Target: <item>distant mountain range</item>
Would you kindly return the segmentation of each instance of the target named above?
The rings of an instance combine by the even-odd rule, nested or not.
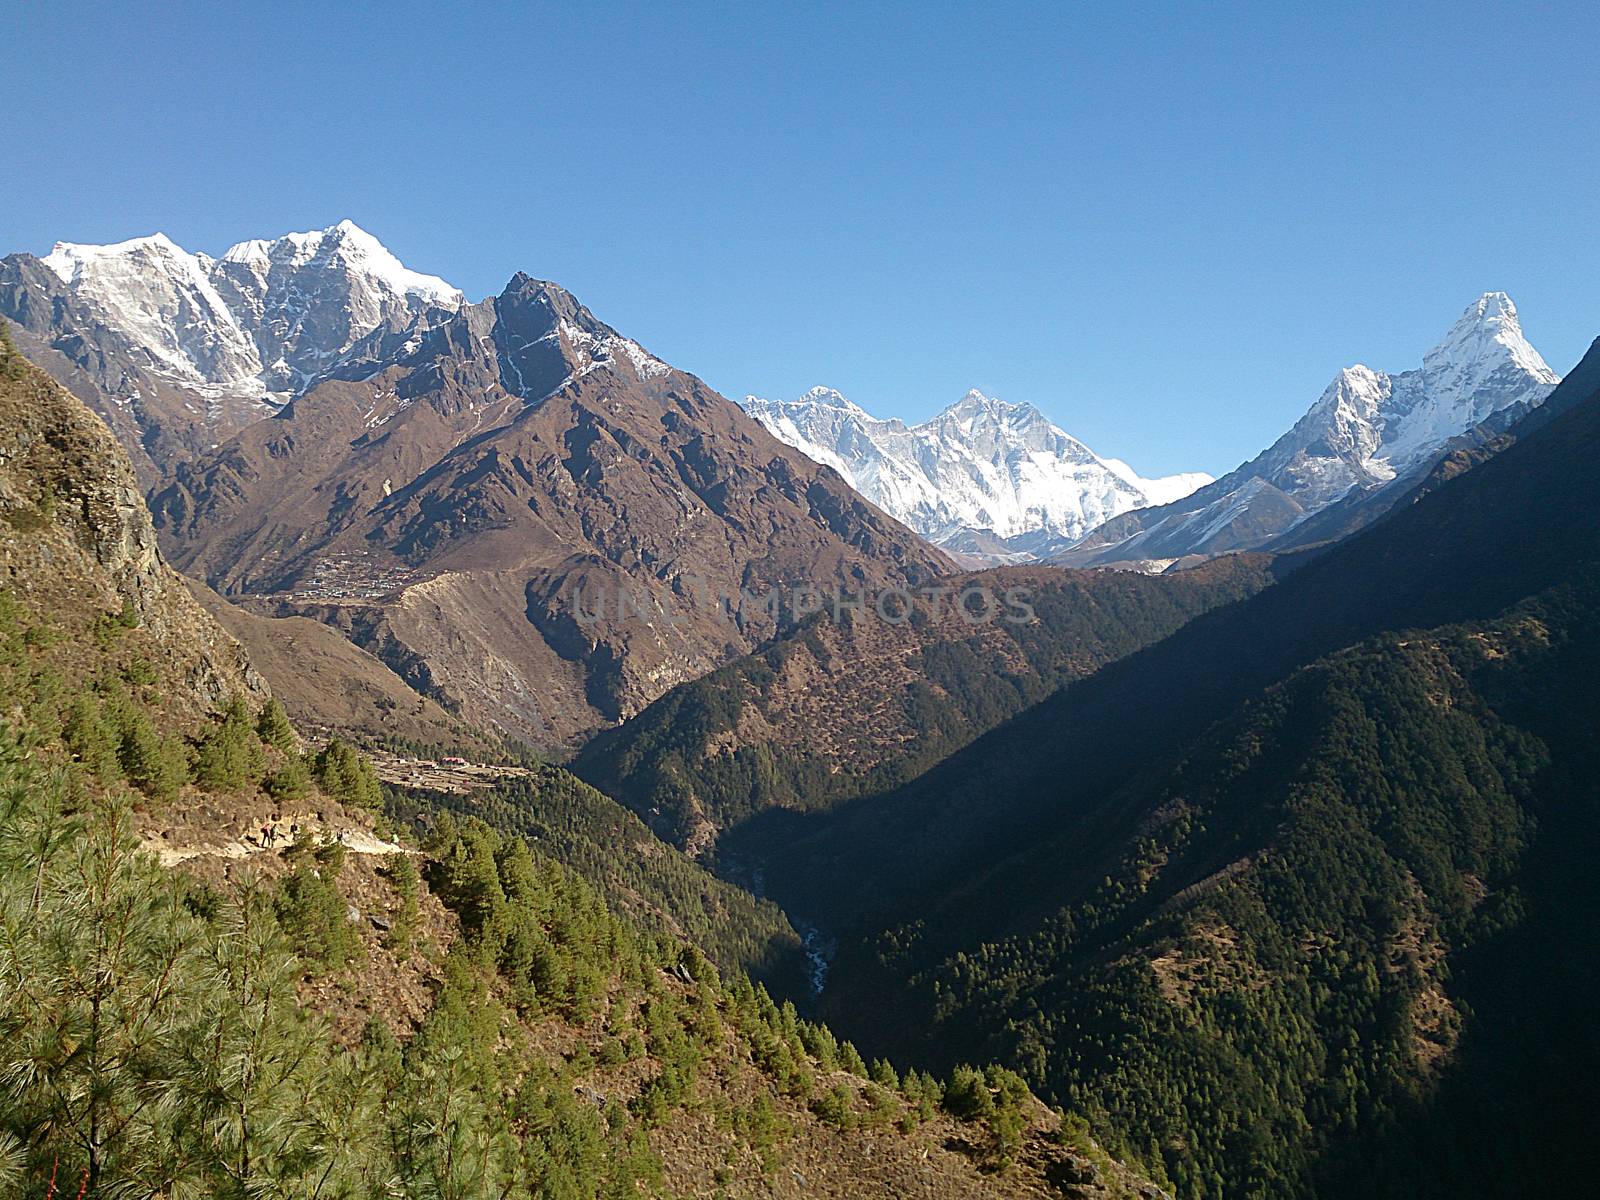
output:
[[[1218,480],[1199,472],[1146,480],[1121,460],[1101,457],[1056,426],[1034,405],[1001,402],[975,390],[931,420],[916,425],[874,417],[832,388],[819,387],[790,402],[747,397],[744,406],[778,437],[840,472],[858,491],[936,544],[977,564],[1044,560],[1066,565],[1134,564],[1160,570],[1181,559],[1247,549],[1285,549],[1342,536],[1383,512],[1396,482],[1414,482],[1459,438],[1493,436],[1539,403],[1560,380],[1523,336],[1514,303],[1502,292],[1490,292],[1475,301],[1417,369],[1393,376],[1358,364],[1344,370],[1293,428],[1258,457]]]
[[[1490,437],[1540,401],[1560,380],[1523,335],[1515,306],[1503,292],[1480,296],[1417,369],[1394,375],[1357,365],[1342,371],[1300,421],[1259,457],[1216,481],[1201,472],[1147,479],[1118,459],[1097,455],[1029,404],[1006,403],[975,390],[930,420],[915,425],[874,416],[831,388],[817,387],[795,401],[747,397],[743,405],[772,435],[839,473],[851,488],[968,565],[1048,560],[1065,565],[1137,564],[1158,570],[1177,560],[1243,549],[1283,549],[1339,537],[1383,512],[1401,481],[1414,481],[1458,439]],[[160,233],[104,247],[61,242],[43,259],[17,253],[0,261],[0,314],[17,323],[20,348],[99,411],[129,448],[146,487],[168,484],[178,463],[193,460],[327,380],[367,378],[420,347],[423,336],[463,310],[464,295],[442,279],[407,269],[371,235],[345,220],[329,229],[240,242],[216,258],[186,251]],[[607,331],[582,369],[617,356],[645,369],[669,370],[628,339]]]
[[[776,436],[837,471],[863,495],[940,547],[986,562],[1018,562],[1038,557],[1039,548],[1072,542],[1110,518],[1132,509],[1174,501],[1212,480],[1202,472],[1145,480],[1119,459],[1102,458],[1048,420],[1037,407],[994,399],[975,389],[930,420],[916,425],[874,417],[832,388],[816,387],[797,400],[779,401],[747,396],[743,406]]]
[[[226,594],[277,615],[311,615],[341,631],[454,717],[545,745],[617,720],[784,630],[759,606],[726,619],[709,599],[804,585],[856,589],[915,582],[955,568],[1043,560],[1065,565],[1154,565],[1250,548],[1282,549],[1337,537],[1371,520],[1449,450],[1489,438],[1543,399],[1558,379],[1522,335],[1511,300],[1491,292],[1476,302],[1417,370],[1393,376],[1358,366],[1344,371],[1293,429],[1257,459],[1213,483],[1199,473],[1152,480],[1082,445],[1033,407],[972,393],[921,425],[877,418],[829,388],[786,402],[747,397],[743,411],[599,320],[561,287],[519,274],[500,296],[473,305],[444,280],[407,269],[372,236],[346,220],[324,230],[240,242],[218,257],[188,252],[160,234],[102,247],[61,242],[44,258],[18,253],[0,261],[0,313],[16,324],[20,348],[101,414],[129,449],[172,561]],[[611,597],[610,619],[580,622],[572,600],[583,592]]]

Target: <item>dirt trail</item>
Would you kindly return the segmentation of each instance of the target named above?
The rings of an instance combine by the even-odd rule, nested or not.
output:
[[[376,836],[363,819],[322,798],[316,801],[292,802],[276,809],[264,807],[259,798],[187,794],[177,804],[144,814],[141,820],[141,847],[156,856],[165,867],[198,859],[242,860],[258,855],[275,858],[296,845],[331,840],[341,842],[348,853],[370,857],[412,852],[396,842]],[[276,818],[277,835],[270,846],[266,844],[262,827]]]
[[[271,847],[260,844],[259,835],[210,844],[175,842],[165,837],[147,834],[141,844],[141,848],[156,855],[162,865],[167,866],[204,856],[238,859],[261,853],[277,854],[297,844],[297,838],[281,833]],[[383,840],[364,830],[356,829],[328,830],[314,828],[301,830],[300,840],[318,841],[326,832],[343,844],[349,853],[385,856],[395,853],[413,854],[417,852],[393,842]]]

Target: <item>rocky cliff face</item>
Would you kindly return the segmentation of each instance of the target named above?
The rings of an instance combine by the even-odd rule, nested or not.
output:
[[[158,549],[155,531],[127,456],[104,423],[75,398],[20,356],[0,323],[0,585],[40,612],[93,617],[145,628],[166,659],[156,665],[177,703],[198,705],[201,712],[235,693],[264,697],[267,688],[234,641],[193,601],[179,576],[165,562]]]

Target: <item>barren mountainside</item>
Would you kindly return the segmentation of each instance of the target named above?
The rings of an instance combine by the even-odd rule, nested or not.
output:
[[[787,613],[737,601],[799,587],[856,591],[925,580],[950,567],[942,555],[859,497],[836,475],[774,439],[737,407],[606,326],[561,288],[519,274],[500,296],[462,309],[435,327],[417,331],[371,375],[325,381],[192,464],[183,464],[151,503],[166,545],[180,568],[266,612],[310,615],[340,629],[453,714],[537,745],[556,744],[633,712],[674,684],[696,677],[777,632]]]

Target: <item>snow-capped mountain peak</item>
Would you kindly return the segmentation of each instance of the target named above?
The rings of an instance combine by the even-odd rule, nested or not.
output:
[[[949,407],[918,426],[874,417],[833,389],[819,386],[793,402],[746,397],[745,407],[776,436],[835,469],[868,498],[936,543],[998,557],[1025,557],[1048,542],[1075,536],[1119,512],[1183,494],[1209,481],[1205,474],[1146,481],[1119,460],[1105,461],[1055,425],[1033,404],[1007,402],[974,388]]]
[[[107,326],[118,331],[158,374],[211,395],[230,395],[267,401],[287,398],[332,370],[359,340],[387,322],[404,328],[432,308],[459,309],[463,294],[443,280],[408,269],[373,236],[346,219],[327,229],[238,242],[218,258],[188,252],[161,233],[104,246],[61,242],[42,261],[77,297],[97,310]]]
[[[220,261],[269,271],[275,264],[295,271],[316,264],[337,261],[346,269],[398,295],[407,295],[447,307],[458,307],[465,299],[460,291],[439,278],[407,269],[378,239],[347,219],[324,230],[290,233],[271,241],[257,239],[241,242],[227,249]]]
[[[1444,338],[1424,355],[1422,369],[1390,377],[1390,395],[1380,407],[1375,425],[1379,441],[1374,453],[1390,471],[1401,474],[1429,455],[1437,446],[1503,410],[1520,405],[1535,406],[1560,380],[1523,335],[1516,307],[1504,292],[1488,292],[1469,305]]]
[[[968,390],[962,398],[945,411],[962,416],[982,413],[998,415],[1030,406],[1010,404],[989,396],[976,387]]]
[[[157,233],[107,245],[91,245],[57,241],[49,255],[40,260],[67,284],[77,283],[87,269],[92,272],[109,260],[136,255],[179,256],[185,253],[163,233]]]
[[[1523,334],[1515,304],[1505,292],[1486,292],[1466,309],[1446,336],[1424,356],[1424,369],[1434,371],[1471,365],[1497,367],[1507,361],[1533,374],[1547,376],[1552,383],[1555,375]]]
[[[1152,507],[1093,532],[1063,560],[1084,563],[1173,558],[1262,546],[1306,544],[1342,527],[1320,525],[1310,519],[1337,504],[1343,510],[1368,503],[1367,512],[1383,511],[1368,502],[1388,489],[1425,471],[1453,440],[1488,423],[1503,427],[1543,401],[1560,379],[1523,335],[1515,304],[1504,292],[1486,292],[1466,308],[1441,341],[1424,355],[1421,367],[1393,375],[1358,364],[1341,370],[1307,412],[1267,450],[1218,481],[1166,509]]]
[[[1120,477],[1132,485],[1145,496],[1147,505],[1162,505],[1179,500],[1212,482],[1214,477],[1204,472],[1187,472],[1152,478],[1140,476],[1126,461],[1109,457],[1101,457],[1100,461]]]
[[[867,414],[838,390],[824,385],[811,387],[795,404],[806,404],[838,409],[845,412]]]
[[[254,376],[261,370],[260,354],[213,283],[208,270],[212,261],[183,250],[161,232],[108,245],[58,242],[42,262],[81,299],[98,309],[108,325],[121,330],[146,357],[153,370],[192,385],[231,385]]]
[[[1487,292],[1469,306],[1441,342],[1428,351],[1423,360],[1423,371],[1433,377],[1434,387],[1462,393],[1482,387],[1500,372],[1552,386],[1560,380],[1523,334],[1515,305],[1505,292]]]

